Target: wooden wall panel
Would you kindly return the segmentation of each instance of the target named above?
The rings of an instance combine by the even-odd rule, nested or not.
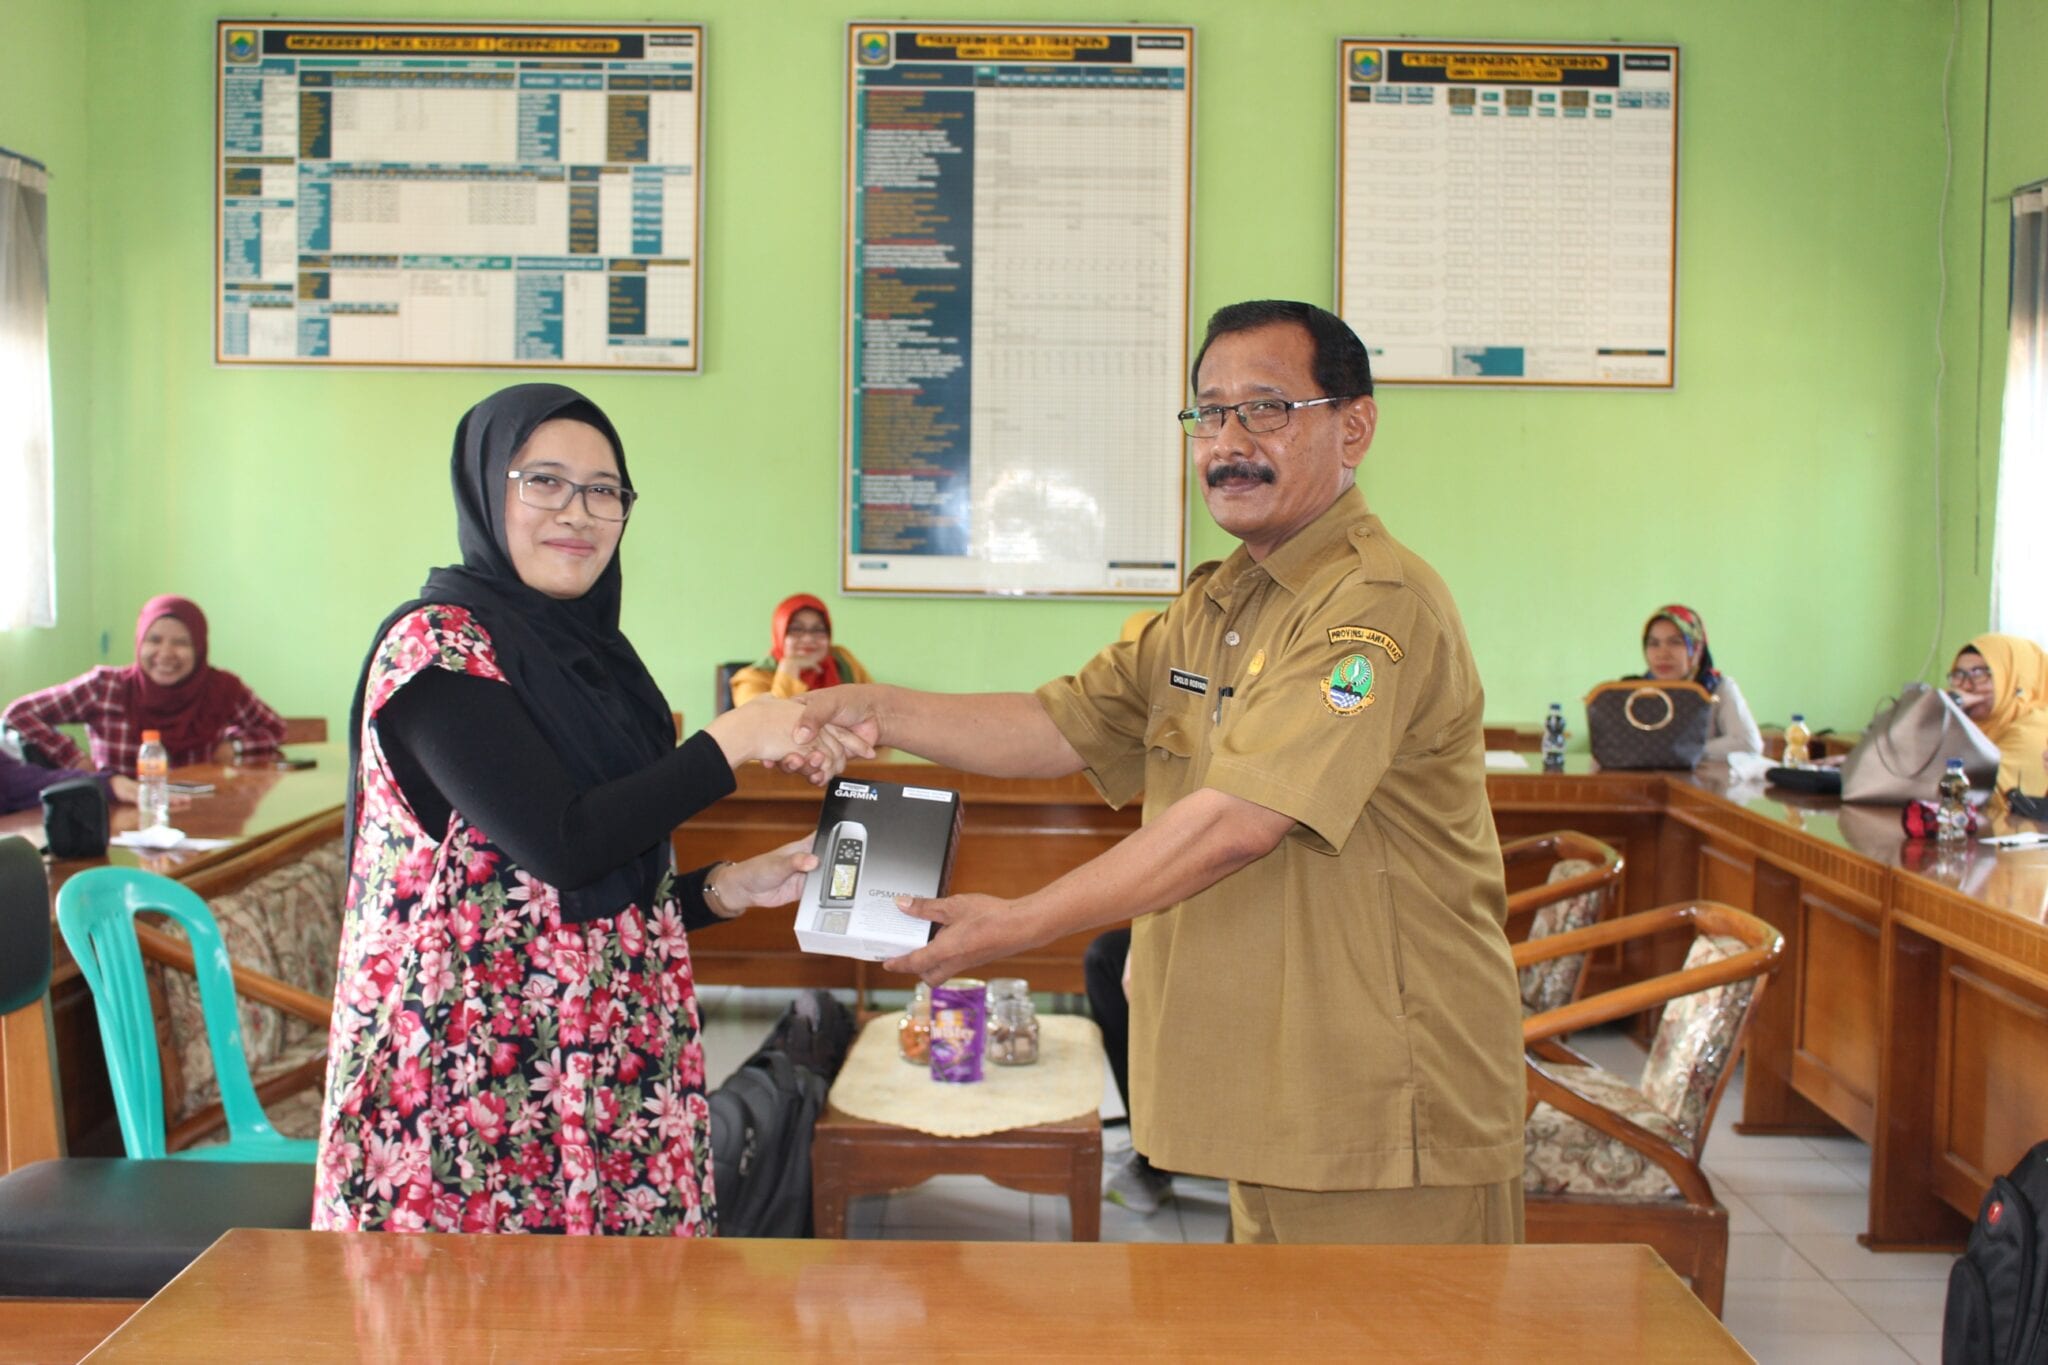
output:
[[[1944,1198],[1972,1212],[1990,1178],[2009,1169],[2030,1146],[2048,1136],[2048,1087],[2039,1082],[2048,1072],[2048,1005],[2018,993],[2002,974],[1950,951],[1944,954],[1940,1054],[1936,1091],[1935,1150],[1942,1155],[1936,1182]]]
[[[1794,1064],[1794,1083],[1852,1131],[1868,1140],[1874,1133],[1882,1028],[1880,926],[1808,892],[1800,897],[1799,961],[1796,965],[1799,992]]]

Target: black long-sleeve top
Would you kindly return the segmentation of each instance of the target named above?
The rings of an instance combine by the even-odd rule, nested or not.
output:
[[[496,680],[439,669],[422,670],[381,707],[376,720],[384,753],[403,795],[426,830],[442,831],[456,809],[534,877],[565,890],[586,885],[670,836],[673,828],[736,789],[732,771],[716,741],[702,731],[637,773],[594,787],[584,787],[571,777],[513,689]],[[675,887],[687,931],[720,921],[703,899],[707,866],[678,876]],[[565,923],[598,916],[575,916],[564,907]]]

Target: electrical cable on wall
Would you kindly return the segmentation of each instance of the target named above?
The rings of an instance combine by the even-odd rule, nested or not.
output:
[[[1943,332],[1947,299],[1946,227],[1953,174],[1953,142],[1950,97],[1955,52],[1959,33],[1961,0],[1952,0],[1952,19],[1941,84],[1941,106],[1944,147],[1944,163],[1937,224],[1937,304],[1934,322],[1934,341],[1937,364],[1933,400],[1934,551],[1936,596],[1935,620],[1926,658],[1915,676],[1925,680],[1939,655],[1945,630],[1946,591],[1944,470],[1942,421],[1943,391],[1946,374],[1946,350]]]

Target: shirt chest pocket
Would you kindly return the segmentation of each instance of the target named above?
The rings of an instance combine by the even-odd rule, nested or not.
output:
[[[1200,741],[1210,720],[1199,699],[1191,697],[1184,703],[1172,702],[1153,704],[1145,733],[1148,810],[1154,799],[1174,800],[1200,784],[1199,771],[1206,768],[1206,747]]]

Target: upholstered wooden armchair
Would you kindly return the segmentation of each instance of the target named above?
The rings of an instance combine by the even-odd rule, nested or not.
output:
[[[1721,1311],[1726,1274],[1728,1218],[1700,1164],[1705,1140],[1767,977],[1778,965],[1783,941],[1778,932],[1749,913],[1708,901],[1669,906],[1514,945],[1515,961],[1522,966],[1666,932],[1689,929],[1695,936],[1682,969],[1529,1016],[1524,1025],[1529,1100],[1524,1173],[1527,1237],[1530,1242],[1643,1242],[1655,1248],[1717,1317]],[[1571,1032],[1661,1006],[1664,1012],[1643,1072],[1634,1084],[1597,1066],[1559,1041]]]
[[[1559,831],[1511,841],[1501,848],[1510,888],[1507,927],[1510,941],[1534,940],[1577,929],[1611,917],[1619,910],[1623,856],[1610,845],[1579,832]],[[1564,1005],[1579,998],[1584,983],[1584,952],[1543,959],[1520,969],[1520,988],[1525,1016]]]

